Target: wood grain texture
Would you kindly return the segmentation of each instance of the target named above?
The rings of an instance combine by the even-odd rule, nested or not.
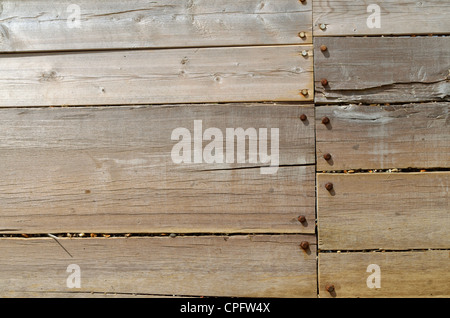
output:
[[[79,50],[94,49],[143,48],[247,45],[288,44],[301,44],[312,43],[312,1],[302,4],[300,1],[282,0],[247,0],[239,1],[195,0],[172,0],[152,1],[146,0],[124,1],[117,0],[109,1],[99,1],[79,0],[75,2],[64,0],[51,1],[43,0],[24,0],[20,1],[4,0],[0,9],[0,51],[6,52],[13,51]],[[307,33],[303,39],[298,36],[300,31]],[[79,20],[77,13],[79,9]]]
[[[442,103],[430,103],[384,106],[359,106],[355,105],[335,106],[316,107],[316,134],[317,170],[383,169],[398,168],[450,168],[450,102]],[[331,122],[325,126],[321,123],[323,117],[328,117]],[[325,160],[323,156],[328,153],[333,157],[329,160]]]
[[[123,51],[38,54],[5,54],[0,56],[0,106],[7,107],[18,106],[97,105],[149,104],[172,103],[261,101],[307,101],[313,99],[313,67],[311,46],[275,46],[273,47],[251,47]],[[310,55],[305,58],[300,54],[304,50],[308,50]],[[304,89],[308,89],[310,93],[304,96],[300,93]]]
[[[88,233],[171,232],[265,232],[314,233],[315,221],[314,106],[240,105],[222,105],[196,105],[123,107],[7,108],[0,110],[0,159],[2,166],[0,173],[0,231],[4,233],[51,233],[84,232]],[[275,141],[270,132],[271,128],[279,128],[279,168],[272,174],[261,174],[261,167],[271,163],[249,163],[249,141],[246,142],[246,163],[236,163],[236,152],[233,163],[188,163],[174,164],[171,155],[172,148],[180,139],[171,140],[172,130],[182,127],[187,128],[194,138],[194,120],[202,120],[203,131],[212,127],[220,129],[225,136],[226,128],[268,128],[268,145]],[[308,221],[301,225],[297,220],[298,215],[305,215]],[[307,122],[300,121],[299,116],[304,113],[310,118]],[[226,146],[224,141],[224,158],[226,154]],[[211,142],[203,141],[203,147]]]
[[[377,37],[323,37],[315,41],[315,86],[316,90],[315,103],[343,103],[350,102],[373,103],[398,103],[436,101],[450,101],[450,89],[449,74],[450,66],[450,37],[421,37],[399,38]],[[320,49],[321,45],[326,45],[328,49],[323,53]],[[322,86],[321,79],[327,79],[328,85]]]
[[[338,297],[342,298],[351,297],[366,297],[370,298],[381,297],[407,298],[412,297],[449,297],[450,293],[449,280],[450,282],[449,261],[449,250],[431,250],[428,251],[386,252],[350,253],[319,253],[319,297]],[[367,268],[371,263],[380,266],[381,288],[368,288],[367,279],[373,272],[367,272]],[[334,284],[335,292],[331,294],[324,289],[327,284]]]
[[[351,36],[374,35],[389,35],[450,34],[450,21],[447,15],[450,9],[450,3],[446,0],[427,0],[423,1],[407,0],[384,0],[380,1],[364,0],[355,1],[353,0],[313,0],[314,32],[314,36]],[[369,6],[374,4],[378,5],[380,9],[380,27],[368,27],[373,25],[367,22],[368,19],[372,21],[373,8]],[[322,30],[318,27],[322,23],[326,25],[326,29]]]
[[[449,197],[448,192],[450,181],[450,172],[431,172],[427,173],[377,173],[339,174],[318,174],[317,178],[318,190],[318,222],[319,248],[325,250],[397,249],[397,250],[427,248],[450,248],[450,238]],[[327,191],[323,185],[329,182],[333,183],[333,191]]]
[[[5,297],[11,292],[73,292],[142,293],[156,295],[207,296],[290,297],[316,297],[317,286],[316,279],[316,252],[314,235],[258,235],[254,236],[214,236],[158,237],[74,239],[59,239],[60,243],[72,254],[72,259],[52,238],[20,239],[0,239],[0,252],[2,256],[0,260],[0,294]],[[70,264],[76,264],[80,267],[81,277],[81,288],[67,288],[66,281],[70,274],[65,271]],[[310,241],[310,249],[306,252],[299,248],[299,243],[304,240]]]

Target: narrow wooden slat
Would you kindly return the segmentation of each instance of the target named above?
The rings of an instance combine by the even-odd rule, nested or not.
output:
[[[448,250],[433,250],[429,251],[383,252],[331,253],[319,253],[319,297],[393,297],[397,298],[412,297],[449,297],[450,293],[449,280],[450,282],[449,265],[449,259],[450,255]],[[366,282],[373,283],[373,277],[368,277],[376,272],[371,268],[367,268],[372,264],[379,265],[380,281],[380,288],[369,288]],[[331,294],[326,290],[326,286],[333,284],[336,290]]]
[[[96,105],[148,104],[171,103],[263,101],[305,101],[313,99],[313,67],[311,46],[280,46],[278,47],[251,47],[153,50],[39,54],[5,54],[0,57],[0,106],[8,107],[14,106]],[[309,51],[310,56],[304,57],[300,54],[304,50]],[[306,96],[300,94],[303,89],[310,90]]]
[[[58,240],[73,257],[70,257],[52,238],[20,239],[0,239],[0,252],[2,256],[0,260],[0,294],[5,295],[11,292],[75,292],[142,293],[157,295],[278,297],[316,297],[316,249],[313,235],[304,236],[298,235],[259,235],[255,236],[209,236],[120,238],[70,239]],[[80,269],[80,288],[69,289],[65,283],[70,274],[65,271],[70,264],[77,264]],[[304,251],[298,246],[304,239],[310,242],[309,251]]]
[[[92,232],[97,233],[160,232],[263,232],[314,233],[315,180],[314,151],[314,106],[239,105],[202,105],[122,107],[48,108],[6,108],[0,110],[0,231],[4,233],[43,233]],[[273,160],[271,174],[262,174],[261,166],[269,166],[270,162],[249,163],[249,141],[246,142],[246,163],[237,163],[237,147],[232,163],[207,163],[203,157],[200,163],[174,163],[171,155],[172,149],[179,141],[178,136],[172,141],[172,131],[182,127],[189,130],[194,141],[194,120],[202,121],[202,134],[208,128],[217,128],[224,134],[223,150],[225,159],[227,150],[225,139],[227,128],[255,129],[268,128],[267,134],[257,134],[268,137],[268,155],[277,139],[271,132],[272,128],[279,129],[279,169]],[[305,215],[308,222],[301,224],[297,219],[299,215]],[[304,113],[310,118],[303,123],[299,118]],[[205,147],[211,142],[204,140],[201,147]],[[191,141],[192,161],[195,149]]]
[[[360,106],[354,105],[316,107],[316,135],[317,167],[318,171],[331,170],[408,168],[450,168],[450,130],[449,119],[450,102],[442,103],[430,103],[384,106]],[[330,123],[326,125],[320,123],[324,117],[330,118]],[[329,153],[332,159],[325,160],[323,156]]]
[[[0,51],[31,51],[139,48],[248,45],[287,44],[301,44],[312,43],[312,3],[287,0],[254,0],[232,1],[192,0],[173,0],[151,1],[146,0],[124,1],[117,0],[101,1],[79,0],[75,2],[64,0],[49,1],[45,0],[4,0],[0,9]],[[300,31],[307,33],[303,39],[298,36]]]
[[[406,0],[385,0],[381,1],[363,0],[356,1],[352,0],[313,0],[314,32],[314,36],[342,36],[383,35],[450,34],[450,21],[447,15],[450,9],[450,3],[446,0],[428,0],[424,1]],[[374,23],[374,18],[379,9],[379,19],[380,23],[378,28]],[[326,30],[320,29],[320,24],[326,24]]]
[[[315,41],[315,86],[316,90],[315,99],[316,103],[332,103],[351,102],[374,103],[390,103],[434,101],[450,101],[450,84],[449,80],[450,58],[450,37],[418,37],[412,38],[362,37],[323,37]],[[328,48],[325,52],[319,49],[324,45]],[[327,85],[322,84],[323,79],[327,80]]]
[[[449,201],[448,190],[450,182],[450,172],[431,172],[429,173],[377,173],[339,174],[318,174],[318,222],[319,244],[320,249],[329,250],[397,249],[401,250],[423,248],[450,248],[450,234]],[[333,183],[333,188],[330,192],[325,187],[325,183]]]

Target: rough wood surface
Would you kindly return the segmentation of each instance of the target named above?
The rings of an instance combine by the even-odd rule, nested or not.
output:
[[[156,295],[203,296],[293,297],[316,297],[316,252],[314,235],[258,235],[254,236],[224,236],[148,237],[77,239],[60,239],[59,242],[71,253],[71,258],[52,238],[20,239],[0,239],[0,268],[0,295],[6,296],[11,292],[72,292],[143,293]],[[70,274],[66,272],[69,264],[77,264],[80,268],[81,277],[80,288],[69,289],[65,283]],[[305,252],[298,245],[305,240],[310,241],[310,249]]]
[[[410,104],[386,106],[359,106],[355,105],[335,106],[316,107],[316,134],[317,170],[383,169],[398,168],[450,168],[450,102],[438,103]],[[321,123],[323,117],[328,117],[331,122],[326,125]],[[332,156],[330,160],[325,160],[323,156],[328,153]]]
[[[398,38],[376,37],[323,37],[314,42],[315,48],[315,102],[320,103],[334,103],[351,102],[374,103],[390,103],[436,101],[450,101],[450,37],[424,37]],[[328,49],[323,52],[319,49],[324,44]],[[325,86],[321,83],[322,79],[327,79],[328,83]]]
[[[240,105],[222,105],[147,106],[127,107],[6,108],[0,110],[0,159],[2,166],[0,173],[0,231],[4,233],[49,233],[84,232],[88,233],[169,232],[279,232],[314,233],[315,224],[314,106]],[[181,127],[188,128],[194,139],[194,120],[202,120],[203,131],[212,127],[220,129],[225,136],[226,128],[268,128],[268,146],[272,143],[271,128],[279,128],[279,169],[272,174],[261,174],[261,167],[271,163],[249,163],[249,141],[246,142],[246,163],[236,163],[236,152],[233,163],[183,163],[175,164],[171,156],[172,147],[180,141],[171,139],[172,130]],[[297,221],[298,215],[305,215],[308,221],[302,224]],[[303,123],[298,117],[304,113],[310,119]],[[224,142],[224,158],[227,149]],[[203,147],[211,142],[204,141]]]
[[[450,10],[450,2],[447,0],[427,0],[423,1],[409,0],[385,0],[381,1],[363,0],[356,1],[352,0],[313,0],[314,32],[314,36],[342,36],[383,35],[450,34],[450,21],[447,14]],[[372,7],[375,3],[380,9],[380,24],[378,28],[371,23],[376,9]],[[322,30],[318,27],[322,23],[326,25],[326,29]]]
[[[36,54],[5,54],[0,57],[0,106],[6,107],[17,106],[97,105],[149,104],[172,103],[262,101],[305,101],[313,99],[313,67],[311,46],[273,46],[271,47],[250,47],[122,51]],[[304,58],[301,53],[304,50],[308,50],[310,55]],[[300,94],[303,89],[310,90],[306,96]]]
[[[151,1],[146,0],[124,1],[119,0],[107,1],[80,0],[73,2],[62,0],[53,1],[41,0],[4,0],[0,9],[0,51],[36,51],[135,48],[216,46],[284,44],[299,44],[312,43],[312,2],[303,3],[290,0],[251,0],[235,1],[189,0],[173,0]],[[302,39],[297,34],[303,31],[306,36]]]
[[[431,172],[429,173],[377,173],[339,174],[318,174],[317,180],[318,188],[318,222],[319,248],[326,250],[400,249],[437,248],[450,248],[450,236],[449,199],[448,190],[450,183],[450,172]],[[329,191],[323,186],[330,181],[333,185],[333,190]]]
[[[448,250],[431,250],[429,251],[383,252],[353,253],[319,253],[319,297],[393,297],[397,298],[412,297],[450,297],[450,284],[449,259],[450,255]],[[381,273],[380,288],[371,288],[367,287],[367,280],[374,270],[367,271],[369,264],[378,264]],[[334,284],[335,292],[331,294],[325,288],[327,284]],[[368,280],[372,282],[372,277]]]

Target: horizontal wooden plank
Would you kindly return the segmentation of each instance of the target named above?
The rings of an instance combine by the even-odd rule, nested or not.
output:
[[[94,105],[152,104],[173,103],[263,101],[307,101],[313,99],[313,67],[311,46],[275,46],[273,47],[251,47],[151,50],[37,54],[5,54],[0,56],[0,106],[6,107],[17,106]],[[309,50],[309,56],[302,57],[302,50]],[[308,94],[301,95],[302,89],[308,89]]]
[[[107,1],[100,1],[79,0],[75,2],[64,0],[49,1],[45,0],[4,0],[0,9],[0,51],[28,51],[145,48],[216,46],[243,45],[300,44],[312,43],[312,3],[287,0],[266,0],[262,2],[258,0],[228,1],[194,0],[179,1],[175,0],[150,1],[146,0],[124,1],[117,0]],[[300,38],[298,32],[305,32],[305,37]]]
[[[0,159],[2,166],[0,173],[0,231],[4,233],[64,233],[69,232],[108,233],[149,232],[155,233],[174,232],[265,232],[314,233],[315,221],[314,106],[288,106],[243,104],[221,105],[197,105],[117,107],[0,108]],[[216,152],[223,145],[223,161],[208,163],[201,153],[212,142],[205,139],[201,142],[203,134],[208,128],[216,128],[223,136],[223,142],[216,147]],[[233,146],[226,147],[226,128],[249,130],[250,138],[245,143],[245,163],[237,163],[238,137]],[[189,137],[172,136],[173,130],[186,128],[191,138],[186,149],[191,149],[190,162],[175,163],[172,154],[173,147]],[[272,158],[264,164],[261,160],[265,146],[260,142],[267,137],[267,153]],[[194,163],[197,146],[193,147],[194,140],[199,140],[200,162]],[[230,150],[236,148],[230,163],[223,162]],[[301,224],[297,219],[299,215],[305,215],[308,221]],[[305,113],[309,119],[303,122],[298,118]],[[249,163],[250,156],[257,158],[257,162]],[[201,128],[196,128],[195,120],[201,121]],[[278,137],[271,129],[279,129]],[[277,147],[279,155],[278,165],[276,161]],[[260,169],[272,165],[269,171]]]
[[[450,102],[382,106],[360,106],[354,105],[316,107],[316,137],[317,167],[318,171],[331,170],[408,168],[450,168],[450,121]],[[325,116],[331,121],[326,125],[320,123]],[[331,154],[331,159],[323,158],[327,154]]]
[[[350,102],[373,103],[399,103],[433,101],[450,101],[450,89],[449,75],[450,63],[450,37],[420,37],[400,38],[378,37],[323,37],[315,41],[315,102],[320,103],[335,103]],[[320,47],[324,45],[328,49],[321,51]]]
[[[450,9],[450,3],[446,0],[430,0],[426,1],[404,0],[400,1],[396,0],[385,0],[381,1],[363,0],[358,1],[350,0],[313,0],[314,32],[314,36],[351,36],[374,35],[389,35],[450,34],[450,21],[447,15]],[[325,29],[320,28],[321,23],[326,25]]]
[[[318,174],[318,222],[319,244],[320,249],[330,250],[398,249],[435,248],[450,248],[450,238],[449,199],[448,190],[450,182],[450,172],[432,172],[428,173],[377,173],[339,174]],[[325,187],[325,183],[333,183],[333,188],[330,192]]]
[[[212,236],[158,237],[74,239],[59,239],[60,244],[74,257],[70,257],[52,238],[18,239],[0,239],[0,268],[0,294],[4,296],[11,292],[76,292],[141,293],[157,295],[271,297],[316,297],[317,286],[316,279],[316,252],[314,235],[258,235],[254,236]],[[73,271],[66,271],[70,264],[79,265],[80,281],[80,288],[68,288],[67,280]],[[310,242],[310,248],[305,252],[298,245],[305,240]]]
[[[370,298],[379,297],[409,298],[414,297],[449,297],[450,293],[449,280],[450,282],[449,265],[449,250],[431,250],[429,251],[387,252],[347,253],[319,253],[319,297],[366,297]],[[369,279],[369,286],[376,282],[374,277],[378,272],[372,268],[367,268],[372,264],[378,265],[379,281],[380,285],[369,288],[367,283]],[[334,285],[335,291],[331,293],[326,290],[326,285]]]

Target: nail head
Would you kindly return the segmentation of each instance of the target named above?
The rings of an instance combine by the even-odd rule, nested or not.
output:
[[[320,48],[321,51],[323,52],[327,51],[327,46],[325,45],[321,45]]]
[[[334,292],[335,288],[336,287],[332,284],[327,284],[325,288],[326,288],[327,291],[331,293]]]
[[[300,243],[300,247],[304,250],[307,250],[309,247],[309,242],[305,241],[303,241]]]
[[[303,54],[301,55],[305,57],[308,56],[308,51],[307,50],[303,50],[301,54]]]
[[[331,154],[329,153],[327,153],[323,155],[323,158],[328,161],[329,160],[331,159]]]
[[[321,30],[325,30],[326,29],[326,25],[323,23],[322,22],[319,26],[319,27]]]
[[[303,216],[299,216],[298,219],[299,222],[302,223],[306,222],[306,217],[302,215]]]
[[[322,86],[327,86],[328,84],[328,83],[327,79],[321,79],[321,82]]]
[[[307,116],[305,114],[301,114],[303,115],[300,115],[300,120],[302,121],[306,121],[307,120]]]
[[[306,35],[305,32],[301,31],[303,32],[299,32],[298,35],[300,38],[305,38]]]
[[[303,89],[302,91],[301,89],[301,93],[303,96],[307,96],[308,94],[308,90],[307,89]]]
[[[325,184],[325,188],[329,191],[331,191],[333,188],[333,184],[330,182],[329,182]]]
[[[330,119],[327,117],[323,117],[322,120],[322,124],[326,125],[330,123]]]

